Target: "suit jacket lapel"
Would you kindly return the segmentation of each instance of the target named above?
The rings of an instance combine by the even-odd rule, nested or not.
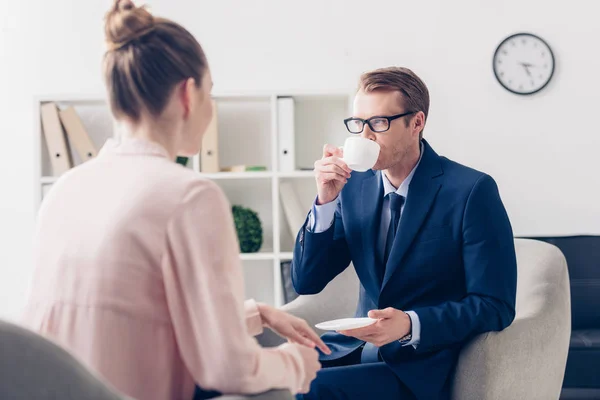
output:
[[[368,294],[375,300],[379,297],[382,276],[378,273],[383,269],[379,258],[377,255],[377,243],[379,228],[381,217],[381,210],[383,199],[383,184],[380,171],[372,172],[373,176],[366,178],[362,183],[360,209],[357,214],[361,216],[359,228],[362,236],[363,256],[368,270],[362,272],[367,275],[368,281],[363,281],[363,285]]]
[[[423,157],[410,184],[405,206],[403,210],[399,226],[389,258],[386,266],[385,273],[381,290],[383,290],[393,274],[397,269],[424,221],[433,203],[437,193],[441,186],[440,180],[435,178],[443,174],[438,156],[425,141],[422,142],[425,147]]]

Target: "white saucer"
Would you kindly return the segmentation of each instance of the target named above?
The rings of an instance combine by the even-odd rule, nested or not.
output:
[[[336,331],[354,329],[363,327],[371,325],[377,321],[377,319],[367,318],[343,318],[345,319],[340,319],[323,322],[315,325],[316,328],[323,330],[327,330]]]

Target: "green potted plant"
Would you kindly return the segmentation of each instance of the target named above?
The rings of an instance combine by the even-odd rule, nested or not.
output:
[[[189,158],[187,157],[178,156],[176,159],[176,163],[177,163],[185,167],[187,164],[189,160]]]
[[[240,249],[242,253],[252,253],[260,251],[263,241],[263,231],[261,222],[256,212],[248,208],[237,205],[233,205],[232,210],[235,227],[240,245]]]

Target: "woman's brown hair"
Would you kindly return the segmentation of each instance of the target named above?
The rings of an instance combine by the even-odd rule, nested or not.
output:
[[[138,121],[143,110],[157,116],[162,113],[173,90],[176,85],[190,78],[195,79],[196,85],[200,87],[203,76],[207,69],[207,61],[201,46],[187,30],[175,22],[163,18],[155,17],[144,7],[136,7],[131,0],[116,0],[111,9],[106,15],[105,24],[105,33],[108,50],[104,57],[104,72],[111,110],[116,118],[127,118],[133,121]]]

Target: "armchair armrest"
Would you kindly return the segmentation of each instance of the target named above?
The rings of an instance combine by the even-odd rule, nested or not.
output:
[[[317,323],[333,319],[352,317],[355,313],[358,300],[358,295],[359,281],[352,263],[345,271],[340,274],[326,286],[321,293],[314,295],[306,295],[300,296],[293,301],[283,306],[282,310],[305,320],[317,333],[321,334],[324,332],[314,328]],[[267,329],[256,338],[263,347],[273,347],[283,343],[284,339]]]
[[[570,295],[569,281],[566,263],[560,252],[546,245],[533,242],[517,241],[517,250],[520,255],[519,268],[519,281],[517,291],[517,315],[512,324],[501,332],[489,332],[476,336],[462,348],[455,375],[453,390],[453,399],[472,400],[528,399],[533,400],[558,399],[563,380],[569,346],[571,330]]]

